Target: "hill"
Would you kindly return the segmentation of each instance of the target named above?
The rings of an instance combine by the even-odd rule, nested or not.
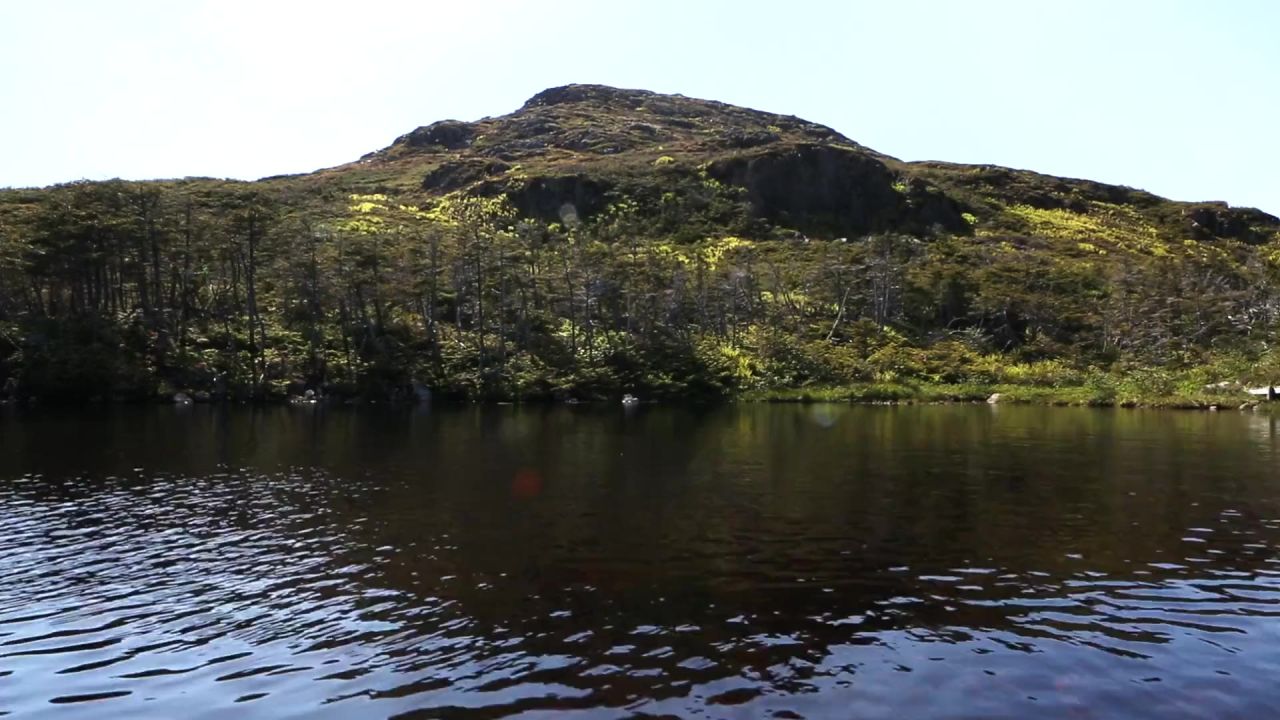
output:
[[[662,396],[795,393],[873,398],[981,396],[997,388],[1014,397],[1053,397],[1100,403],[1199,397],[1207,383],[1270,378],[1279,301],[1280,220],[1261,211],[1214,202],[1177,203],[1140,190],[999,167],[899,161],[806,120],[686,97],[587,85],[544,90],[510,115],[471,122],[448,120],[418,128],[356,161],[309,174],[240,182],[206,179],[86,183],[0,192],[0,375],[5,397],[83,399],[171,396],[282,397],[308,389],[340,397],[406,398],[414,387],[456,397],[605,397],[629,391]]]

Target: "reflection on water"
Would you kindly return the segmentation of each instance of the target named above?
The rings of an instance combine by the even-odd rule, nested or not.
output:
[[[498,717],[1010,717],[1280,717],[1280,481],[1276,423],[1267,416],[992,407],[740,406],[714,409],[510,408],[361,412],[300,408],[231,411],[200,407],[0,415],[0,712],[26,717]]]

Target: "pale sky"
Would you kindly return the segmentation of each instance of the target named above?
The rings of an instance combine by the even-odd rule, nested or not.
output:
[[[446,118],[469,120],[508,113],[543,88],[580,81],[683,94],[798,116],[833,127],[858,142],[899,158],[998,164],[1134,186],[1181,200],[1223,200],[1280,214],[1280,2],[1265,0],[953,1],[714,2],[706,0],[471,2],[164,0],[0,0],[0,186],[32,186],[81,179],[205,176],[248,178],[307,171],[353,160],[419,125]]]

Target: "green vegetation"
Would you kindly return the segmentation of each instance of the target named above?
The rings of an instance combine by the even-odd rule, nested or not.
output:
[[[1235,406],[1247,400],[1239,385],[1280,381],[1280,221],[1257,211],[1170,202],[1135,190],[996,168],[898,162],[804,121],[694,100],[585,85],[544,92],[511,117],[423,127],[357,163],[306,175],[245,183],[204,180],[80,183],[0,194],[0,398],[149,399],[185,392],[201,397],[280,399],[309,389],[340,398],[408,398],[416,385],[453,398],[719,397],[789,400],[972,401],[1000,393],[1002,401],[1104,405]]]

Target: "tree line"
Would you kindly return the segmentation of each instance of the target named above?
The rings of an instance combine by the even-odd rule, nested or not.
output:
[[[1257,361],[1269,351],[1280,307],[1276,261],[1267,247],[1220,241],[1128,248],[1116,242],[999,234],[914,236],[891,232],[856,238],[807,238],[794,234],[673,239],[653,233],[645,210],[622,199],[592,218],[579,219],[571,206],[553,223],[519,217],[505,198],[458,195],[415,203],[385,195],[350,195],[324,200],[284,185],[190,181],[162,183],[84,182],[0,195],[0,378],[6,396],[72,399],[149,398],[183,392],[247,399],[279,398],[304,392],[379,399],[409,397],[415,387],[456,398],[595,398],[633,392],[662,396],[722,395],[747,390],[872,382],[992,382],[1011,364],[1057,363],[1056,367],[1187,366],[1226,354]]]

